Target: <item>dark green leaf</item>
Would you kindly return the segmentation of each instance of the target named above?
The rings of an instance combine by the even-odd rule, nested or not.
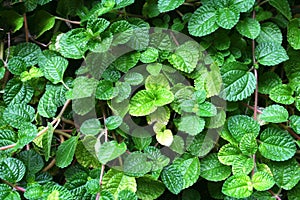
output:
[[[72,162],[75,151],[78,141],[78,137],[73,136],[66,141],[61,144],[58,148],[56,155],[56,165],[59,167],[64,168],[66,167]]]

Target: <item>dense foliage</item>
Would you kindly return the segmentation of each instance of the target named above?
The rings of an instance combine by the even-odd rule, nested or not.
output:
[[[0,120],[0,199],[63,200],[80,199],[125,200],[144,199],[228,199],[286,199],[295,200],[300,199],[300,40],[300,3],[295,0],[185,0],[90,0],[0,0],[0,80],[1,85]]]

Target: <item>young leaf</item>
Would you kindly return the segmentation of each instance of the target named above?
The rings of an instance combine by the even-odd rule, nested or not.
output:
[[[89,119],[83,122],[80,127],[80,131],[82,134],[89,135],[97,135],[102,129],[101,124],[99,120],[95,118],[91,118],[93,119]]]
[[[248,38],[253,39],[257,38],[260,33],[260,29],[261,30],[259,22],[254,19],[250,18],[246,18],[245,20],[239,21],[236,27],[236,28],[240,34]]]
[[[45,156],[45,160],[48,161],[51,155],[51,148],[52,140],[54,129],[53,125],[52,124],[48,122],[47,127],[48,125],[48,129],[47,132],[41,137],[43,137],[42,140],[42,145],[44,150]]]
[[[78,142],[78,138],[77,136],[73,136],[66,141],[61,144],[58,148],[56,155],[56,165],[61,168],[65,168],[66,167],[72,162],[75,151]]]
[[[103,18],[99,18],[95,19],[90,19],[87,24],[87,28],[91,30],[94,36],[96,36],[103,32],[108,26],[109,26],[110,22]]]
[[[296,39],[300,37],[300,21],[297,17],[296,19],[291,20],[288,26],[288,31],[287,35],[289,44],[295,49],[298,50],[300,49],[300,43],[298,39]]]
[[[282,46],[275,43],[260,43],[256,48],[256,52],[255,50],[257,60],[258,62],[259,63],[266,66],[273,66],[285,61],[289,59],[289,58],[285,50]]]
[[[217,9],[216,11],[213,7],[206,5],[199,7],[192,15],[192,16],[189,21],[188,26],[188,30],[191,35],[200,37],[203,36],[207,35],[213,32],[219,28],[219,27],[216,22],[217,20]]]
[[[25,175],[26,169],[25,165],[19,160],[15,158],[10,157],[1,161],[0,166],[0,178],[7,181],[11,183],[15,183],[21,181]]]
[[[241,174],[245,174],[245,175],[250,173],[254,167],[253,159],[250,157],[242,155],[238,155],[240,156],[236,156],[236,157],[232,164],[232,172],[234,175]]]
[[[213,154],[210,154],[201,160],[201,168],[200,166],[201,171],[200,175],[207,180],[212,181],[220,181],[224,180],[230,176],[231,172],[231,167],[229,166],[224,165],[219,161],[216,153],[211,153]]]
[[[268,190],[274,186],[275,182],[273,176],[272,176],[268,173],[264,171],[256,171],[252,177],[252,181],[254,189],[256,189],[258,191],[264,191]]]
[[[262,155],[263,156],[274,161],[284,161],[289,159],[295,155],[296,151],[296,145],[294,142],[293,138],[285,131],[279,130],[281,129],[272,128],[268,128],[262,132],[260,138],[261,142],[262,142],[259,146],[259,150]]]
[[[161,13],[166,12],[173,10],[174,10],[184,3],[184,0],[158,0],[158,8]]]
[[[159,55],[159,51],[156,49],[152,47],[147,48],[144,52],[141,53],[140,61],[144,63],[150,63],[154,62],[158,59]]]
[[[290,9],[289,2],[286,0],[271,0],[269,1],[270,5],[271,5],[275,8],[283,15],[288,19],[290,20],[292,17],[291,11]]]
[[[223,81],[224,88],[221,92],[220,95],[225,99],[229,101],[237,101],[242,100],[248,97],[254,92],[256,83],[255,77],[253,73],[249,72],[249,70],[247,66],[241,63],[237,62],[234,62],[226,64],[221,68],[221,74]]]
[[[145,176],[136,179],[137,183],[137,190],[136,195],[137,193],[138,198],[143,199],[155,199],[162,195],[165,189],[165,187],[163,183],[161,181],[155,180],[149,176]]]
[[[219,151],[218,154],[218,158],[221,163],[225,165],[232,165],[235,160],[241,153],[240,151],[235,145],[231,144],[227,144],[223,146],[222,146]]]
[[[117,158],[126,152],[127,148],[126,144],[124,142],[120,143],[120,144],[115,141],[109,141],[111,142],[106,142],[100,145],[101,146],[96,149],[97,156],[99,160],[102,164],[105,164],[110,161],[116,158]]]
[[[184,181],[183,176],[180,170],[176,166],[172,165],[169,166],[164,168],[161,174],[161,178],[164,184],[168,189],[168,190],[174,194],[179,194],[182,189],[183,189],[184,185]]]
[[[166,89],[170,89],[170,84],[167,78],[162,74],[160,74],[156,76],[151,75],[146,78],[145,82],[145,86],[146,90],[151,90]]]
[[[259,116],[260,120],[263,120],[267,122],[277,123],[286,122],[288,119],[289,115],[287,110],[282,106],[274,104],[274,105],[269,106],[263,110],[263,113]]]
[[[245,175],[236,175],[229,177],[224,183],[222,189],[222,193],[231,197],[238,198],[245,198],[249,197],[252,193],[253,191],[253,187],[250,179],[249,176]]]
[[[199,117],[195,115],[189,115],[185,116],[182,116],[178,125],[178,130],[182,131],[191,135],[196,135],[200,133],[204,128],[205,124],[205,120],[204,119]]]
[[[270,95],[270,99],[276,102],[277,103],[284,104],[288,105],[293,103],[295,100],[293,96],[294,92],[290,86],[285,84],[282,84],[278,85],[272,89],[271,88]]]
[[[169,147],[173,142],[173,135],[171,130],[167,129],[166,130],[157,132],[156,136],[156,140],[162,145],[167,146]]]

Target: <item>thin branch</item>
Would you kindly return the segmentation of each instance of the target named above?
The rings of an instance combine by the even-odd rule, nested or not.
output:
[[[75,126],[75,123],[71,120],[67,119],[63,117],[62,118],[62,122],[67,123],[65,124],[69,124]],[[71,131],[72,131],[72,130],[71,129]]]
[[[271,190],[268,190],[269,193],[278,200],[281,200],[281,198]]]
[[[279,125],[290,133],[293,137],[299,141],[300,141],[300,136],[294,132],[291,128],[283,124],[279,124]]]
[[[55,19],[56,19],[66,22],[73,24],[75,24],[79,25],[82,23],[79,21],[74,21],[67,19],[56,16]]]
[[[26,13],[24,13],[23,16],[24,20],[24,24],[25,34],[26,42],[29,42],[29,31],[28,26]]]
[[[16,190],[23,192],[27,191],[26,190],[25,188],[15,185],[7,181],[3,180],[2,180],[5,184],[9,185],[15,189]]]
[[[8,61],[8,59],[10,55],[10,51],[11,41],[11,36],[9,31],[7,34],[8,41],[7,39],[7,46],[8,44],[7,50],[7,54],[5,62],[6,64]]]
[[[71,135],[62,131],[58,130],[54,130],[54,133],[56,133],[65,137],[69,138],[73,137]]]
[[[52,168],[55,164],[56,162],[55,158],[53,159],[52,159],[50,163],[41,171],[44,172],[45,172]]]

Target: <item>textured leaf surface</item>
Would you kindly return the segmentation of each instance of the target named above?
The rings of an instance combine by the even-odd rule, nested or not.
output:
[[[279,85],[278,85],[272,89],[271,88],[270,95],[270,99],[276,102],[277,103],[284,104],[288,105],[293,103],[295,99],[294,98],[293,96],[294,92],[291,87],[285,84],[281,84]]]
[[[262,43],[258,45],[255,52],[256,52],[256,57],[258,62],[263,65],[268,66],[273,66],[285,61],[289,58],[285,50],[282,46],[275,43]]]
[[[264,109],[262,113],[259,117],[260,119],[265,121],[267,122],[278,123],[285,122],[287,121],[289,116],[288,112],[283,106],[277,105],[271,105]]]
[[[282,81],[280,77],[275,73],[271,71],[272,72],[267,72],[263,74],[259,80],[258,87],[260,93],[265,94],[270,94],[271,90],[277,86],[282,84]]]
[[[274,7],[283,15],[288,19],[291,19],[292,17],[291,11],[290,9],[289,2],[286,0],[270,0],[269,3]]]
[[[34,119],[35,112],[33,107],[30,106],[25,104],[14,104],[10,105],[4,110],[3,117],[5,121],[15,128],[19,128],[24,124],[32,122]]]
[[[80,128],[80,130],[82,134],[91,135],[95,135],[99,133],[100,132],[102,128],[101,129],[101,124],[99,120],[94,118],[90,119],[89,119],[83,122]]]
[[[272,128],[268,128],[262,132],[260,138],[262,142],[259,146],[259,150],[262,155],[266,158],[270,159],[274,161],[284,161],[289,159],[295,155],[296,151],[296,146],[292,137],[286,132],[278,129]]]
[[[262,171],[257,171],[252,177],[252,181],[254,189],[256,189],[258,191],[264,191],[269,189],[273,187],[275,183],[274,179],[269,173]]]
[[[125,152],[127,148],[125,143],[124,142],[119,144],[115,141],[109,141],[111,142],[106,142],[100,145],[100,146],[97,150],[96,148],[97,156],[99,160],[102,164],[105,164],[110,161],[120,156]]]
[[[26,170],[26,168],[24,164],[19,160],[15,158],[5,158],[0,164],[0,175],[1,179],[5,180],[12,183],[15,183],[19,181],[24,177]]]
[[[78,142],[78,137],[73,136],[66,141],[61,144],[58,148],[56,155],[56,164],[57,166],[62,168],[66,167],[72,162],[74,154],[75,154],[75,150]]]
[[[241,153],[239,149],[235,146],[231,144],[227,144],[223,146],[222,146],[219,151],[218,154],[218,158],[221,163],[225,165],[232,165],[234,161],[237,157],[237,156],[241,155]]]
[[[288,26],[288,31],[287,35],[289,44],[295,49],[297,50],[300,49],[300,43],[298,39],[300,36],[300,20],[298,19],[295,19],[291,20]]]
[[[163,182],[168,189],[168,190],[174,194],[178,194],[183,189],[184,185],[183,175],[182,174],[180,170],[173,165],[171,165],[165,168],[164,169],[161,174],[161,178]]]
[[[261,30],[259,22],[254,19],[250,18],[246,18],[245,20],[241,21],[240,20],[236,27],[236,28],[240,34],[246,37],[251,39],[255,39],[260,34],[260,30]]]
[[[281,45],[283,39],[281,31],[279,27],[275,24],[271,22],[266,22],[261,25],[261,30],[259,35],[256,39],[257,42],[260,43],[272,43],[276,44]]]
[[[289,121],[290,119],[290,127],[298,134],[300,134],[300,116],[295,115],[291,115],[293,116],[290,116]]]
[[[151,171],[152,165],[152,163],[148,161],[147,160],[147,155],[140,152],[133,152],[125,158],[124,163],[123,169],[125,174],[129,176],[141,177],[142,176]]]
[[[17,79],[12,79],[6,84],[5,89],[5,91],[3,97],[4,102],[8,105],[10,104],[14,104],[25,103],[23,104],[29,103],[33,95],[34,91],[33,87],[28,84],[29,83],[24,83],[20,81]]]
[[[145,176],[136,179],[137,183],[137,196],[141,199],[155,199],[157,198],[164,192],[165,188],[164,184],[160,181],[152,179],[151,177]]]
[[[189,134],[192,135],[196,135],[201,132],[204,128],[205,124],[205,120],[204,119],[194,115],[189,115],[181,117],[180,123],[178,124],[178,128],[179,130]]]
[[[225,29],[230,29],[234,27],[238,22],[239,20],[240,14],[237,10],[228,8],[219,8],[217,12],[217,21],[216,21],[219,26]]]
[[[160,12],[167,12],[173,10],[177,8],[184,3],[184,0],[159,0],[158,3],[158,8]]]
[[[229,177],[224,183],[222,188],[222,192],[226,195],[237,198],[244,198],[249,197],[252,193],[253,187],[250,179],[249,176],[245,175],[236,175]]]

